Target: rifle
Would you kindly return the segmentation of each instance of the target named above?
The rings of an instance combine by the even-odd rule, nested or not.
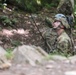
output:
[[[73,17],[69,15],[68,17],[67,15],[67,20],[70,26],[70,36],[72,44],[73,54],[75,54],[76,50],[75,51],[75,46],[73,37],[72,32],[72,28],[74,24],[73,23]]]
[[[71,32],[70,36],[72,44],[73,54],[74,55],[76,51],[75,48],[74,40],[73,37],[72,32],[72,28],[70,26],[70,34]]]
[[[50,51],[47,51],[47,52],[52,52],[52,47],[46,42],[45,38],[44,38],[37,25],[36,25],[36,23],[33,17],[32,14],[30,14],[32,20],[31,23],[33,26],[35,26],[40,34],[41,37],[42,37],[43,40],[43,39],[46,45],[46,44]],[[32,21],[34,22],[32,23]],[[42,22],[40,24],[41,25]],[[35,23],[33,24],[33,23]]]

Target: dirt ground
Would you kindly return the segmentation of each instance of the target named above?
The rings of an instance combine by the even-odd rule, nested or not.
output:
[[[34,45],[39,46],[43,48],[45,47],[45,42],[42,37],[42,33],[41,33],[44,28],[46,25],[45,21],[45,17],[48,16],[49,16],[49,17],[54,14],[52,12],[51,15],[48,14],[51,13],[46,10],[43,10],[41,11],[37,14],[33,14],[32,12],[32,16],[31,18],[31,14],[21,11],[7,12],[7,10],[4,14],[1,10],[0,12],[0,16],[4,15],[9,17],[9,19],[11,19],[16,18],[18,21],[15,25],[11,26],[2,24],[2,22],[0,22],[0,45],[4,47],[6,49],[11,48],[15,48],[17,46],[25,44],[26,45]],[[32,18],[33,16],[33,20]],[[45,13],[46,12],[48,13]]]
[[[2,70],[0,70],[0,75],[76,75],[76,67],[75,66],[76,64],[74,64],[66,62],[54,61],[50,60],[46,62],[44,62],[41,64],[36,66],[32,66],[28,64],[16,64],[11,66],[10,69]],[[71,74],[68,74],[69,73]]]

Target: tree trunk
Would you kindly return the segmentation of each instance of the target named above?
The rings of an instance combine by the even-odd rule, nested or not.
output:
[[[74,8],[74,0],[70,0],[72,5],[73,10]]]

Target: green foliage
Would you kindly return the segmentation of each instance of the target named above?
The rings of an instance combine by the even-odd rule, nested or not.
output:
[[[59,0],[41,0],[43,7],[46,6],[53,7],[57,7],[57,6],[59,2]]]
[[[60,53],[56,51],[53,53],[49,53],[47,57],[46,57],[43,59],[50,60],[48,59],[53,59],[53,56],[58,55],[63,57],[67,57],[67,58],[73,55],[69,54]]]
[[[22,44],[20,43],[22,42],[18,41],[15,40],[11,42],[12,45],[16,47]]]
[[[9,48],[5,50],[8,52],[5,54],[5,55],[7,59],[11,59],[13,57],[12,50],[14,49]]]
[[[36,10],[36,9],[33,5],[32,6],[33,2],[28,3],[30,4],[26,4],[26,9],[31,12],[35,12]]]
[[[15,18],[11,20],[12,24],[15,24],[19,21]]]
[[[76,29],[76,25],[74,26],[74,29]],[[76,24],[76,23],[75,23]]]
[[[36,12],[36,9],[37,11],[40,7],[39,1],[37,0],[31,0],[33,1],[29,0],[15,0],[16,4],[21,8],[24,10],[26,10],[30,12]]]
[[[13,55],[12,55],[11,51],[10,54],[8,51],[5,55],[7,59],[11,59]]]
[[[4,7],[3,6],[2,2],[1,4],[0,2],[0,8]]]
[[[57,7],[57,3],[45,3],[45,7],[48,9],[50,9],[52,7]]]
[[[0,0],[0,8],[3,8],[4,6],[4,2],[5,4],[6,0]]]
[[[74,24],[76,24],[76,5],[74,7],[74,16],[75,16],[74,20]],[[76,3],[76,1],[74,2]],[[76,30],[76,27],[75,28]]]
[[[10,19],[9,20],[8,16],[3,16],[2,15],[1,20],[4,26],[5,25],[12,25],[12,23]]]
[[[45,7],[47,8],[56,7],[57,7],[59,0],[53,0],[55,1],[51,0],[8,0],[6,1],[10,1],[10,4],[12,2],[13,3],[19,7],[20,8],[27,11],[31,12],[35,12],[40,10]]]
[[[0,22],[5,26],[11,26],[15,25],[18,21],[16,18],[12,19],[11,20],[8,16],[4,15],[5,16],[0,16]]]
[[[45,7],[48,9],[52,8],[51,7],[51,5],[49,4],[45,4]]]

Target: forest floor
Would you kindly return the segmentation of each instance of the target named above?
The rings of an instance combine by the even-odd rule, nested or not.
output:
[[[42,62],[42,64],[39,64],[35,66],[32,66],[28,64],[14,64],[8,69],[0,70],[0,75],[76,75],[76,66],[75,68],[76,64],[76,63],[71,63],[66,60],[67,61],[62,61],[54,60],[56,61],[52,60],[50,60]],[[76,57],[75,56],[75,58],[76,58]]]
[[[45,22],[45,18],[48,17],[49,17],[53,18],[55,14],[56,10],[55,8],[52,8],[48,10],[47,9],[43,9],[37,13],[32,13],[32,14],[22,11],[18,10],[14,11],[11,9],[10,9],[11,11],[6,10],[4,11],[0,10],[0,17],[2,16],[6,16],[9,18],[5,20],[0,22],[0,45],[7,50],[11,49],[11,50],[20,45],[32,45],[39,46],[43,48],[45,51],[45,41],[42,36],[42,32],[43,32],[45,27],[49,25]],[[10,21],[9,23],[9,20],[12,20],[15,19],[17,20],[17,23],[15,24],[9,25]],[[74,40],[76,43],[76,39],[75,37],[76,37],[75,33],[76,35],[76,31],[74,28],[73,33],[75,36],[74,36]]]
[[[44,46],[45,48],[45,43],[41,36],[41,34],[39,31],[40,29],[41,33],[45,27],[47,24],[45,22],[45,18],[46,16],[49,17],[53,16],[55,11],[55,9],[53,12],[52,8],[50,11],[48,11],[45,9],[43,10],[36,14],[37,13],[33,14],[32,15],[34,19],[34,22],[33,19],[32,20],[31,15],[29,13],[21,11],[9,12],[11,11],[5,11],[4,14],[1,10],[0,12],[0,16],[5,15],[9,17],[11,19],[15,18],[19,21],[14,25],[13,26],[5,25],[0,22],[0,45],[7,50],[12,49],[20,45],[34,45],[39,46],[45,49]],[[19,64],[15,65],[11,65],[13,66],[9,68],[11,69],[4,70],[0,70],[0,75],[76,75],[76,64],[66,63],[65,62],[53,61],[49,60],[51,61],[43,62],[43,64],[35,66],[31,66],[27,64],[21,65]],[[76,38],[73,40],[76,41]],[[71,72],[70,73],[70,74],[67,73]],[[36,21],[36,26],[35,24]],[[74,31],[75,32],[76,34],[76,31]],[[72,73],[74,74],[71,74]]]
[[[53,16],[54,15],[54,11],[49,11],[45,9],[43,9],[43,10],[36,14],[37,13],[31,13],[33,14],[28,13],[25,11],[26,12],[20,11],[7,11],[7,10],[3,12],[4,11],[0,11],[0,16],[8,16],[9,20],[10,19],[17,19],[17,23],[13,25],[9,25],[9,24],[4,25],[4,23],[2,22],[0,22],[0,45],[4,47],[4,48],[8,50],[10,48],[11,49],[17,47],[17,46],[25,44],[26,45],[34,45],[39,46],[43,48],[44,48],[45,44],[45,39],[44,41],[41,35],[43,33],[41,33],[43,30],[47,25],[45,21],[45,17],[51,17],[51,14]],[[8,19],[6,20],[7,22],[8,20]],[[33,17],[33,19],[31,18]],[[34,19],[34,21],[32,20]],[[36,26],[35,24],[36,22]],[[32,14],[32,17],[31,16]]]

